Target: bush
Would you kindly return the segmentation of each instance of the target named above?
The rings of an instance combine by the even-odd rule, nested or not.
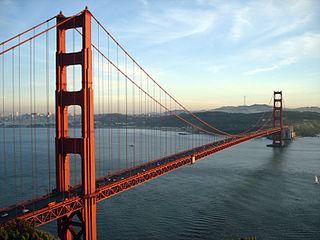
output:
[[[36,229],[27,222],[23,220],[19,219],[15,219],[7,222],[2,225],[0,229],[0,240],[9,240],[13,239],[18,240],[49,240],[55,240],[58,239],[54,237],[49,233],[42,231]]]

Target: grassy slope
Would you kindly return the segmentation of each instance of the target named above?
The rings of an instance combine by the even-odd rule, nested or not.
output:
[[[222,130],[233,133],[238,133],[244,131],[249,128],[258,121],[258,120],[262,115],[262,113],[245,114],[236,113],[214,112],[201,112],[196,114],[200,118],[205,121]],[[293,125],[295,131],[297,136],[314,136],[320,133],[320,113],[312,112],[284,112],[284,125]],[[271,113],[269,112],[264,115],[264,119],[269,117]],[[203,125],[204,129],[209,129],[209,128]],[[268,126],[272,126],[271,121]]]
[[[0,240],[9,240],[13,239],[18,240],[55,240],[58,238],[55,238],[49,233],[42,231],[36,229],[27,222],[23,220],[19,219],[14,219],[16,220],[11,220],[5,223],[4,224],[0,230]]]
[[[287,121],[289,124],[287,125],[293,125],[297,136],[314,136],[320,134],[320,113],[312,112],[286,112]]]
[[[104,127],[109,127],[109,122],[112,123],[111,127],[118,127],[117,123],[120,122],[120,127],[125,127],[127,122],[129,127],[144,128],[156,128],[167,127],[177,129],[177,128],[183,131],[192,131],[191,129],[186,128],[187,124],[181,120],[174,116],[169,114],[160,118],[159,115],[155,116],[151,120],[149,116],[140,116],[136,115],[134,119],[131,115],[126,116],[122,114],[113,114],[109,115],[95,115],[95,127],[103,127],[103,121],[105,123]],[[248,129],[253,130],[257,130],[257,128],[251,128],[260,118],[264,113],[254,113],[250,114],[238,113],[214,112],[207,111],[205,112],[201,112],[195,113],[200,119],[221,130],[231,133],[240,133]],[[320,133],[320,113],[314,112],[298,112],[291,111],[287,112],[284,112],[284,125],[293,125],[295,131],[297,136],[314,136]],[[207,126],[188,114],[182,113],[180,116],[192,123],[206,130],[214,131]],[[266,112],[261,121],[257,126],[261,126],[267,118],[268,119],[272,114],[272,112]],[[272,127],[272,122],[271,120],[267,126]]]

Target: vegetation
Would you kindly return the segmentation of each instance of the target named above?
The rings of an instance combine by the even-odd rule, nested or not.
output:
[[[308,136],[315,136],[320,134],[320,113],[312,112],[285,112],[285,123],[289,125],[293,125],[296,135],[301,137]]]
[[[27,222],[23,220],[19,219],[15,219],[7,222],[2,225],[0,229],[0,240],[12,240],[10,239],[19,240],[55,240],[58,239],[52,236],[52,235],[46,232],[42,231],[36,229]]]
[[[191,127],[183,121],[170,113],[166,112],[162,112],[160,117],[159,113],[129,115],[115,113],[109,114],[98,114],[94,115],[94,122],[95,128],[140,128],[151,129],[158,128],[176,131],[198,132],[193,128]],[[272,112],[260,113],[234,113],[211,111],[205,111],[201,112],[197,112],[194,114],[205,122],[223,131],[234,134],[243,132],[249,129],[252,131],[259,129],[251,127],[263,116],[258,126],[265,122],[272,114]],[[315,136],[320,134],[320,112],[312,112],[286,111],[284,114],[284,124],[293,126],[297,136]],[[180,116],[190,122],[206,130],[213,132],[213,130],[190,115],[182,111],[174,111]],[[36,120],[37,125],[33,127],[47,127],[47,119],[45,115],[39,115]],[[30,115],[25,115],[22,119],[22,127],[30,127]],[[75,121],[75,127],[81,127],[81,116],[76,114]],[[8,115],[5,120],[6,122],[5,127],[12,127],[12,119]],[[49,121],[49,127],[55,127],[55,119],[53,115],[51,115]],[[74,122],[73,116],[69,116],[70,120],[70,124]],[[272,120],[266,126],[272,127]],[[0,120],[0,127],[4,125]]]
[[[258,127],[252,128],[252,127],[261,117],[263,113],[253,113],[249,114],[239,113],[213,112],[200,112],[195,114],[204,121],[219,129],[231,133],[240,133],[249,129],[253,131],[258,129]],[[315,136],[320,134],[320,113],[314,112],[301,112],[289,111],[284,113],[284,125],[288,125],[293,126],[296,136],[306,137],[307,136]],[[181,114],[181,118],[182,117],[195,124],[207,130],[213,131],[212,129],[196,120],[188,114]],[[267,112],[263,117],[258,125],[261,126],[268,119],[272,112]],[[187,125],[180,120],[175,124],[179,127]],[[265,125],[271,127],[272,127],[272,120]],[[173,121],[167,120],[168,127],[170,123],[174,126]],[[161,124],[164,126],[164,123]]]
[[[198,131],[193,128],[190,128],[186,123],[169,113],[166,115],[162,112],[162,116],[156,115],[147,116],[145,115],[135,115],[134,117],[131,115],[126,116],[122,114],[107,114],[95,115],[95,127],[118,127],[122,128],[126,126],[130,128],[134,127],[137,128],[159,128],[178,131],[185,131],[189,132]],[[243,132],[249,129],[252,131],[256,130],[269,119],[270,115],[272,118],[272,112],[266,112],[263,116],[263,113],[232,113],[212,111],[195,112],[195,115],[205,122],[223,131],[235,134]],[[294,130],[297,136],[305,137],[306,136],[315,136],[320,134],[320,113],[316,112],[309,112],[287,111],[283,113],[284,121],[284,125],[289,125],[294,127]],[[189,114],[185,113],[177,113],[183,118],[199,127],[209,131],[214,132],[214,130],[197,120]],[[261,117],[261,120],[257,127],[252,127]],[[273,122],[271,121],[267,122],[266,126],[272,127]]]

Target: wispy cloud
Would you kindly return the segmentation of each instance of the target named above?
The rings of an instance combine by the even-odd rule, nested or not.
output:
[[[258,69],[248,71],[243,74],[247,75],[251,75],[263,72],[271,71],[279,68],[285,66],[295,63],[304,58],[320,58],[320,34],[314,33],[307,33],[296,37],[292,37],[282,41],[275,45],[263,47],[264,48],[254,49],[250,50],[245,56],[253,61],[264,62],[272,66]]]
[[[177,6],[167,7],[158,7],[147,2],[147,7],[140,9],[140,13],[135,16],[136,20],[132,21],[120,26],[117,26],[117,31],[120,31],[122,36],[126,35],[126,39],[130,40],[137,39],[153,44],[165,43],[174,40],[176,40],[194,35],[203,33],[210,30],[214,25],[214,21],[216,18],[215,11],[200,9],[181,8]]]
[[[238,11],[234,12],[233,17],[234,15],[234,21],[233,26],[231,29],[230,35],[229,38],[234,41],[236,41],[242,37],[245,32],[252,28],[252,25],[247,17],[248,14],[250,10],[249,6],[244,8]]]
[[[161,43],[170,41],[200,33],[202,33],[208,30],[212,27],[215,18],[215,14],[210,11],[204,10],[191,10],[183,9],[174,8],[170,9],[162,9],[164,10],[157,13],[148,11],[144,13],[145,20],[148,25],[146,31],[148,31],[148,37],[153,41],[157,43]]]
[[[313,1],[282,2],[280,3],[267,0],[255,1],[249,1],[245,4],[238,1],[231,2],[224,2],[213,0],[197,0],[191,9],[185,4],[174,3],[170,4],[152,3],[147,0],[136,0],[147,7],[140,9],[140,14],[135,15],[138,21],[126,22],[126,25],[117,26],[118,32],[120,28],[122,35],[126,34],[128,38],[134,39],[143,37],[144,41],[151,43],[163,43],[198,34],[208,32],[214,36],[214,39],[220,38],[231,42],[231,44],[242,42],[250,42],[253,38],[256,41],[267,42],[274,38],[281,36],[305,26],[315,17],[312,13],[312,9],[314,5]]]
[[[320,57],[320,33],[311,33],[307,32],[299,36],[291,37],[277,43],[256,49],[248,50],[248,56],[254,58],[259,59],[265,59],[266,61],[271,60],[285,58],[292,58],[313,57],[317,58]]]
[[[254,70],[243,73],[246,75],[253,75],[258,73],[272,71],[281,67],[281,66],[290,65],[296,62],[298,60],[295,58],[287,58],[289,59],[285,59],[278,63],[271,66],[272,67],[262,68],[258,68]]]
[[[254,38],[258,41],[268,41],[273,38],[280,36],[293,31],[299,29],[309,23],[313,16],[311,13],[314,6],[311,1],[304,1],[288,2],[284,1],[280,3],[266,0],[260,1],[250,1],[244,7],[241,3],[236,3],[232,5],[222,5],[220,9],[225,9],[224,11],[220,11],[220,16],[227,13],[231,21],[231,26],[228,31],[227,36],[228,39],[233,42],[237,42],[241,40],[246,41]],[[210,0],[207,4],[211,4]]]

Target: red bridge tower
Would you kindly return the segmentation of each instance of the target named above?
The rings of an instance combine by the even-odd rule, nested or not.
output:
[[[273,146],[278,147],[282,147],[283,145],[283,117],[282,98],[282,91],[274,91],[274,97],[273,116],[273,128],[281,128],[281,131],[273,135]]]
[[[65,22],[57,27],[57,42],[56,65],[56,182],[58,191],[64,193],[70,189],[70,181],[69,154],[80,154],[81,160],[82,201],[84,207],[80,210],[58,219],[58,234],[61,239],[77,239],[96,240],[96,198],[92,196],[95,191],[95,155],[94,138],[93,105],[92,74],[91,28],[91,15],[87,8],[84,12],[69,21],[65,21],[67,18],[63,16],[61,12],[57,19],[57,23]],[[81,138],[70,138],[68,132],[68,106],[77,105],[81,107]],[[82,28],[82,49],[80,52],[66,53],[66,41],[65,34],[67,29]],[[81,65],[82,69],[82,86],[81,90],[71,92],[66,89],[68,84],[66,71],[67,67],[72,65]],[[76,215],[79,221],[73,221]],[[77,232],[74,227],[81,229]]]

